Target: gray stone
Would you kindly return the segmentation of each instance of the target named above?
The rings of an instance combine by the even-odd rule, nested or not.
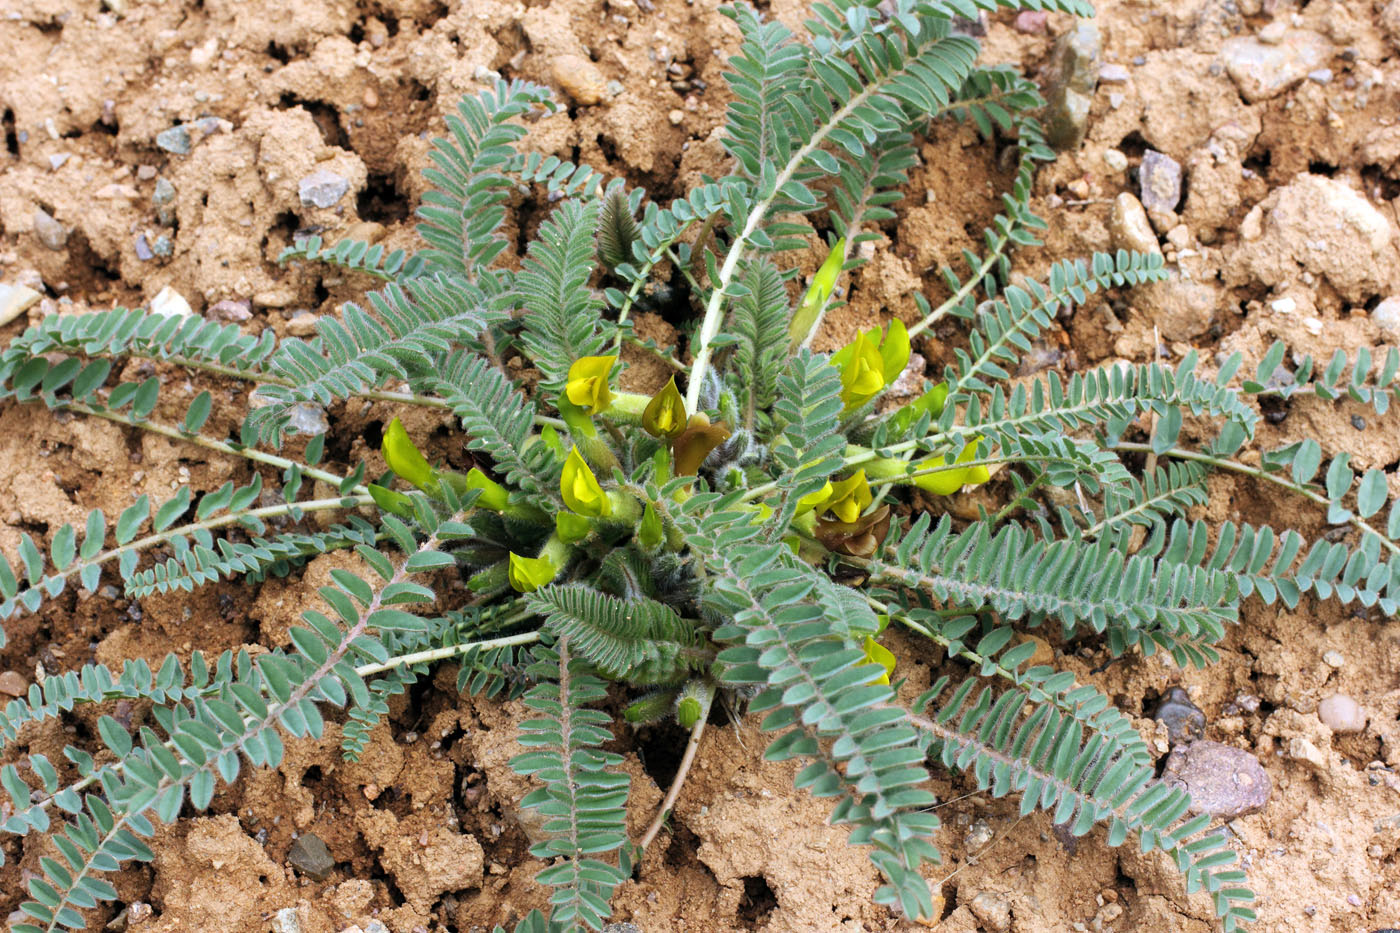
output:
[[[144,233],[136,235],[134,242],[134,249],[138,259],[143,262],[152,259],[155,255],[150,246]]]
[[[243,300],[224,299],[210,306],[206,314],[209,318],[226,323],[243,323],[251,318],[251,302]]]
[[[47,248],[54,251],[60,251],[65,250],[70,230],[41,208],[36,208],[33,217],[33,225],[34,233],[42,244]]]
[[[1371,319],[1378,327],[1388,335],[1394,337],[1400,337],[1400,297],[1391,296],[1381,301],[1371,313]]]
[[[318,881],[322,881],[329,877],[335,867],[335,860],[324,841],[313,833],[306,833],[295,840],[289,850],[287,860],[299,873]]]
[[[156,180],[151,201],[152,205],[155,209],[158,222],[165,226],[173,226],[175,219],[175,204],[176,188],[166,179],[161,177]]]
[[[1308,73],[1308,79],[1318,84],[1323,85],[1329,84],[1333,78],[1333,71],[1329,68],[1321,68]]]
[[[1144,154],[1139,170],[1141,201],[1147,212],[1174,212],[1181,199],[1182,166],[1169,156],[1149,148]]]
[[[1324,65],[1331,56],[1332,48],[1325,38],[1314,32],[1299,30],[1287,35],[1277,44],[1268,44],[1255,37],[1241,37],[1228,40],[1221,45],[1221,53],[1226,70],[1246,101],[1251,103],[1276,97],[1302,81],[1308,74]]]
[[[290,336],[301,337],[312,337],[316,332],[316,325],[318,318],[314,313],[303,309],[295,312],[287,325],[287,331]]]
[[[981,892],[974,897],[970,904],[971,911],[985,926],[988,930],[1002,933],[1011,929],[1011,908],[1008,900],[1000,895],[989,892]]]
[[[603,927],[601,933],[642,933],[641,928],[635,924],[628,922],[614,922],[608,924]]]
[[[1100,83],[1117,84],[1127,83],[1131,75],[1125,66],[1115,63],[1107,63],[1100,67],[1098,76]]]
[[[324,208],[332,207],[345,195],[349,188],[349,181],[342,176],[328,169],[322,168],[301,179],[298,186],[300,200],[303,205]]]
[[[1185,788],[1192,796],[1190,812],[1207,814],[1227,820],[1262,810],[1271,794],[1271,781],[1257,759],[1249,752],[1213,741],[1200,740],[1175,748],[1167,758],[1162,779],[1167,785]]]
[[[1045,119],[1047,140],[1057,149],[1062,151],[1077,148],[1082,142],[1087,131],[1088,117],[1097,81],[1100,60],[1101,40],[1097,27],[1091,23],[1083,23],[1058,39],[1052,51],[1050,75],[1046,93]]]
[[[1173,747],[1199,739],[1203,736],[1205,724],[1205,714],[1191,700],[1185,690],[1179,687],[1172,687],[1161,701],[1153,714],[1154,719],[1166,724],[1169,744]]]
[[[1365,730],[1367,716],[1354,699],[1344,694],[1335,694],[1320,701],[1317,708],[1317,714],[1320,720],[1336,733],[1356,733]]]
[[[179,155],[188,154],[192,146],[192,141],[188,126],[180,124],[160,132],[155,139],[156,145],[163,150]]]
[[[375,920],[370,920],[364,929],[366,933],[392,933],[382,922]]]
[[[329,427],[325,412],[320,406],[310,402],[299,402],[288,408],[289,426],[299,433],[309,436],[313,436],[326,433]]]
[[[168,236],[160,235],[151,245],[152,250],[157,256],[168,257],[173,254],[173,244]]]
[[[71,158],[72,154],[67,152],[61,152],[47,156],[51,171],[56,171]]]

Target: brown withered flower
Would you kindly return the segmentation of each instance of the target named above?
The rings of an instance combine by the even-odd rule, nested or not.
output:
[[[860,516],[854,522],[842,522],[837,520],[817,519],[814,535],[820,543],[832,552],[862,558],[872,556],[890,528],[891,512],[889,505],[883,505],[868,514]]]

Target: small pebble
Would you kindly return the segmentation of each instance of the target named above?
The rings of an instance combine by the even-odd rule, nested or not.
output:
[[[175,211],[174,202],[176,194],[176,190],[172,183],[163,178],[157,178],[152,195],[151,202],[156,211],[157,222],[165,226],[173,226],[175,219]]]
[[[1339,651],[1332,649],[1325,652],[1323,656],[1323,660],[1327,665],[1336,669],[1342,668],[1345,664],[1345,656]]]
[[[0,284],[0,325],[6,324],[13,320],[40,300],[43,295],[38,291],[21,284]]]
[[[151,245],[152,250],[157,256],[164,257],[169,257],[173,252],[173,244],[169,237],[164,235],[159,235]]]
[[[158,147],[168,152],[179,155],[189,154],[192,144],[190,133],[186,125],[182,124],[167,129],[157,134],[155,141]]]
[[[65,249],[70,231],[62,224],[41,208],[36,208],[33,217],[33,227],[35,234],[41,243],[47,248],[54,251],[61,251]]]
[[[364,106],[368,109],[376,109],[379,103],[379,97],[377,91],[371,87],[367,87],[364,92],[362,98]]]
[[[317,316],[309,311],[305,310],[297,310],[287,324],[287,331],[289,335],[303,338],[313,336],[316,331]]]
[[[987,930],[1003,933],[1011,929],[1011,909],[1008,899],[991,892],[981,892],[973,898],[969,906],[972,912]]]
[[[596,105],[603,100],[607,92],[607,81],[598,67],[590,60],[582,56],[574,54],[557,55],[551,62],[551,73],[555,81],[569,98],[578,104],[586,106]]]
[[[1273,45],[1279,44],[1283,39],[1287,31],[1287,24],[1279,20],[1274,20],[1259,30],[1257,34],[1260,41],[1266,44]]]
[[[1317,714],[1320,720],[1336,733],[1356,733],[1365,730],[1367,717],[1355,700],[1344,694],[1335,694],[1320,701],[1317,708]]]
[[[1270,307],[1275,313],[1284,314],[1291,314],[1296,308],[1296,300],[1290,297],[1284,297],[1270,302]]]
[[[1167,726],[1169,744],[1173,747],[1199,739],[1204,733],[1205,715],[1191,700],[1186,691],[1178,686],[1171,687],[1153,713],[1153,718]]]
[[[1350,421],[1354,429],[1359,431],[1363,431],[1367,428],[1367,423],[1363,417],[1358,415],[1352,415]]]
[[[1208,814],[1227,820],[1262,810],[1271,793],[1271,781],[1257,759],[1247,751],[1208,740],[1198,740],[1187,745],[1174,748],[1167,759],[1162,780],[1170,786],[1184,787],[1192,796],[1191,812]]]
[[[1114,172],[1124,172],[1128,167],[1128,160],[1126,155],[1118,149],[1107,149],[1103,155],[1103,160],[1110,170]]]
[[[318,881],[326,880],[335,868],[335,860],[324,841],[314,833],[306,833],[295,840],[289,850],[287,860],[299,873]]]
[[[24,696],[28,689],[28,682],[25,677],[14,671],[6,671],[0,674],[0,693],[13,697]]]
[[[1400,336],[1400,297],[1392,296],[1381,301],[1370,314],[1371,320],[1383,331],[1393,336]]]
[[[993,832],[986,819],[979,819],[974,822],[965,835],[964,840],[967,851],[974,854],[989,844],[993,838]]]
[[[1314,82],[1320,85],[1325,85],[1330,83],[1333,78],[1333,73],[1330,68],[1321,68],[1308,73],[1307,77]]]
[[[1111,241],[1114,247],[1139,252],[1161,254],[1161,249],[1141,202],[1129,192],[1121,192],[1115,200],[1110,215],[1109,230]]]
[[[345,195],[349,188],[349,181],[342,176],[328,169],[322,168],[301,179],[298,184],[299,201],[305,206],[312,206],[320,208],[331,208]]]
[[[141,261],[148,261],[154,258],[154,254],[150,247],[145,234],[143,233],[136,236],[134,242],[134,247],[137,258]]]
[[[1181,198],[1182,172],[1181,165],[1169,156],[1149,148],[1144,154],[1139,170],[1141,199],[1144,208],[1149,212],[1174,212]]]
[[[326,433],[329,427],[325,412],[320,406],[310,402],[299,402],[288,408],[289,423],[290,427],[299,433],[309,436],[313,436]]]
[[[1131,74],[1125,66],[1117,63],[1108,63],[1101,66],[1099,70],[1099,82],[1107,84],[1126,84],[1130,78]]]
[[[634,923],[626,922],[614,922],[606,925],[602,928],[601,933],[642,933],[641,928]]]
[[[1023,11],[1018,13],[1013,22],[1013,28],[1018,32],[1025,34],[1042,34],[1047,31],[1048,15],[1045,11]]]
[[[212,319],[227,323],[240,323],[245,322],[251,318],[251,302],[244,300],[223,299],[211,306],[206,312],[206,316]]]
[[[72,153],[62,152],[47,156],[51,171],[56,171],[72,157]]]
[[[186,316],[192,313],[191,307],[186,299],[179,293],[169,286],[165,286],[150,302],[149,309],[152,313],[176,316]]]
[[[679,109],[673,109],[669,111],[668,118],[672,125],[678,125],[682,123],[685,115],[683,111]]]
[[[273,930],[277,933],[301,933],[301,929],[297,908],[284,908],[276,911],[273,917]]]
[[[137,169],[137,176],[140,181],[149,181],[157,177],[158,172],[154,165],[146,164],[142,164]]]

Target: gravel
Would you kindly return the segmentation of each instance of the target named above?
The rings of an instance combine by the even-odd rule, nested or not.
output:
[[[160,149],[179,155],[184,155],[190,152],[192,145],[192,139],[188,127],[182,124],[167,129],[156,135],[155,142]]]
[[[1182,167],[1176,160],[1156,150],[1148,149],[1144,154],[1139,170],[1141,201],[1147,212],[1173,212],[1181,200]]]
[[[1365,730],[1367,718],[1365,713],[1354,699],[1344,694],[1335,694],[1320,701],[1317,708],[1317,714],[1320,720],[1336,733],[1356,733]]]

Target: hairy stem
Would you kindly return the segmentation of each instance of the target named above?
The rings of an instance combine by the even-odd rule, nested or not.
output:
[[[691,730],[688,742],[681,761],[665,797],[659,806],[657,813],[638,845],[642,850],[646,849],[659,833],[676,801],[696,757],[700,746],[715,693],[713,686],[706,684],[700,717]]]

